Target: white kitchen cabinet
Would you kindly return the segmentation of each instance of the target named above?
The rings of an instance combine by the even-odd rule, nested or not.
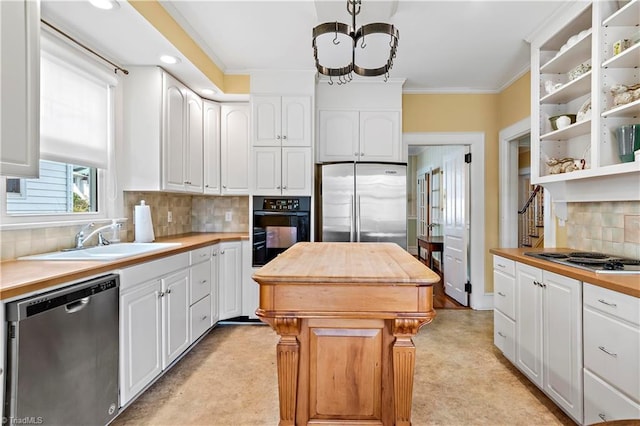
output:
[[[401,161],[401,124],[399,111],[354,111],[320,110],[319,115],[319,149],[318,162],[345,161],[362,161],[395,162]]]
[[[146,387],[162,370],[162,351],[163,346],[161,284],[160,279],[155,279],[134,287],[133,291],[122,292],[120,303],[121,321],[120,344],[120,403],[122,407]]]
[[[121,394],[120,403],[122,407],[144,389],[174,360],[189,346],[189,253],[175,255],[120,270],[120,386]]]
[[[252,147],[253,193],[257,195],[311,195],[312,166],[311,153],[311,147]]]
[[[212,293],[212,288],[217,288],[211,284],[213,280],[212,276],[213,246],[208,246],[194,250],[190,252],[190,308],[190,343],[194,342],[213,325],[213,321],[211,309]]]
[[[498,256],[494,256],[493,262],[494,266],[494,343],[501,351],[512,363],[516,363],[515,308],[515,261]]]
[[[219,292],[220,296],[219,319],[224,320],[242,315],[242,250],[240,242],[221,242],[219,245],[218,257],[219,279]]]
[[[163,370],[180,356],[187,348],[190,343],[189,322],[189,269],[184,269],[162,279],[162,285],[161,296],[163,299],[163,318],[164,335]]]
[[[605,421],[640,418],[640,299],[586,283],[584,283],[583,313],[584,323],[584,344],[585,422],[589,424]]]
[[[309,96],[270,96],[254,95],[252,99],[253,136],[252,141],[252,146],[278,147],[283,146],[311,146],[311,101]]]
[[[583,411],[582,366],[582,287],[580,281],[516,262],[515,324],[516,328],[516,366],[526,375],[566,412],[578,422],[582,423]]]
[[[232,104],[230,103],[221,105],[221,183],[222,187],[221,192],[222,195],[247,195],[249,191],[249,157],[250,135],[250,106],[246,103],[242,103]]]
[[[39,177],[39,150],[40,56],[40,0],[0,1],[0,91],[2,95],[0,101],[0,175],[17,177],[34,178]]]
[[[162,153],[163,163],[163,190],[203,193],[203,117],[202,100],[179,81],[168,74],[163,72],[163,117],[164,129],[162,137],[163,149]]]
[[[191,192],[203,193],[203,105],[201,99],[180,82],[158,67],[130,67],[130,73],[123,80],[123,137],[116,147],[118,180],[123,190]]]
[[[259,306],[259,286],[252,278],[253,273],[259,269],[252,267],[252,248],[250,242],[246,240],[241,241],[242,247],[242,316],[246,316],[251,319],[257,319],[256,311]]]
[[[203,132],[204,142],[204,194],[220,194],[221,189],[220,180],[220,114],[221,108],[219,104],[211,101],[203,100],[203,122],[204,128]]]
[[[637,43],[616,56],[613,46],[616,41],[631,38],[640,24],[640,8],[635,0],[630,2],[599,1],[576,2],[561,12],[560,16],[541,29],[531,44],[531,110],[532,114],[531,151],[531,183],[540,184],[549,189],[556,200],[577,201],[640,199],[640,191],[629,193],[628,188],[636,185],[640,175],[640,162],[621,162],[615,132],[620,125],[636,124],[640,108],[640,99],[621,105],[615,105],[611,89],[615,84],[632,85],[638,82],[638,54],[640,47]],[[584,168],[558,174],[547,162],[554,159],[571,158],[584,161]],[[564,114],[579,114],[577,122],[559,130],[552,129],[548,118]],[[583,64],[587,68],[581,74],[574,71]]]

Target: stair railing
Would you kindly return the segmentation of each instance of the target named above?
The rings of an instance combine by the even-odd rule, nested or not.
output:
[[[518,211],[519,217],[519,237],[518,239],[520,247],[532,247],[532,238],[541,238],[540,231],[544,224],[543,194],[541,185],[536,185],[533,189],[528,199],[522,208]]]

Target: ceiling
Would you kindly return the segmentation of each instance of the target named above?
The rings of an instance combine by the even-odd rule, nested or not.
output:
[[[404,93],[494,93],[503,89],[529,69],[529,46],[527,42],[542,24],[571,1],[516,0],[494,1],[433,1],[401,0],[391,1],[363,0],[362,11],[357,18],[357,26],[374,21],[393,23],[399,29],[400,38],[397,56],[389,77],[404,79]],[[351,18],[346,9],[346,1],[320,0],[259,1],[251,0],[167,0],[160,3],[225,74],[246,74],[256,70],[312,70],[314,66],[311,38],[312,28],[319,23],[337,21],[349,24]],[[42,17],[121,65],[160,65],[159,54],[173,54],[183,59],[181,64],[169,66],[161,64],[196,91],[212,87],[212,83],[132,7],[123,0],[118,0],[119,7],[108,12],[97,9],[84,0],[65,1],[43,0]]]

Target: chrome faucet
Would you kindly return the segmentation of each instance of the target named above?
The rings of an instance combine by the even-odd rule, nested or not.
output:
[[[75,239],[76,249],[80,249],[84,248],[84,244],[91,238],[98,233],[98,245],[107,245],[111,243],[102,235],[102,231],[109,229],[118,228],[118,230],[121,226],[121,223],[112,223],[108,225],[103,226],[94,230],[85,237],[84,232],[88,229],[94,226],[94,223],[89,223],[91,224],[86,225],[76,234]]]

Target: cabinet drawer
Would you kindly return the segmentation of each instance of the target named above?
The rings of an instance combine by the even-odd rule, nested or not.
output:
[[[584,424],[591,424],[608,421],[627,419],[636,419],[640,418],[640,405],[634,402],[616,390],[607,383],[594,375],[585,369],[584,374]]]
[[[202,247],[203,248],[196,249],[190,252],[190,264],[192,265],[206,261],[211,258],[212,246]]]
[[[584,282],[583,291],[583,301],[584,305],[593,307],[601,311],[625,320],[640,326],[640,299],[624,294],[590,284]]]
[[[195,264],[191,269],[190,293],[191,295],[190,300],[190,304],[193,304],[211,292],[211,266],[210,262]]]
[[[494,255],[493,258],[493,264],[494,270],[499,270],[506,274],[513,276],[515,275],[515,261],[498,256]]]
[[[498,311],[494,310],[494,345],[499,348],[508,360],[515,364],[515,322]]]
[[[191,325],[190,332],[190,342],[192,343],[211,327],[212,323],[211,314],[211,299],[209,295],[196,303],[190,308]]]
[[[640,357],[640,330],[627,324],[622,323],[588,307],[584,308],[584,366],[636,401],[640,401]]]
[[[513,320],[515,317],[515,277],[506,274],[500,270],[494,270],[494,307]]]

